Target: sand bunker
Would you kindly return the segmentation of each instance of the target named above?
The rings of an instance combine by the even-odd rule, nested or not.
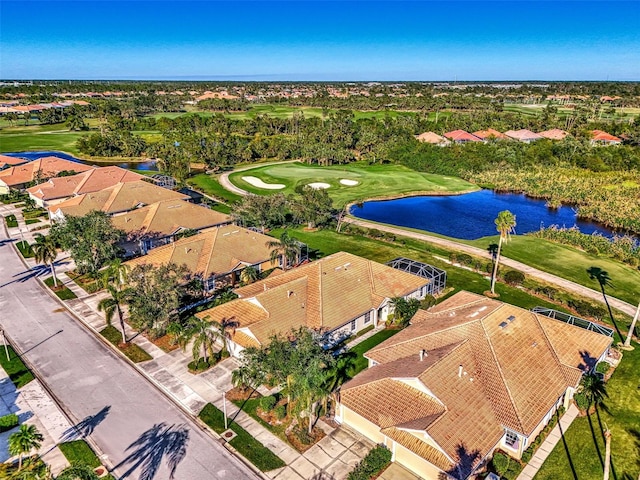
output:
[[[353,186],[358,185],[359,182],[354,180],[348,179],[341,179],[340,182],[340,184],[347,186]]]
[[[316,189],[326,189],[330,187],[330,184],[322,182],[314,182],[307,185],[310,187]]]
[[[269,184],[265,182],[259,178],[252,176],[243,176],[242,179],[251,185],[258,188],[272,190],[276,190],[285,188],[285,184]]]

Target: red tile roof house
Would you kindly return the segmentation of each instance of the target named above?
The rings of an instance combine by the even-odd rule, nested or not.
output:
[[[1,170],[0,171],[0,194],[8,194],[10,189],[23,189],[29,184],[39,178],[44,179],[54,177],[64,171],[69,171],[82,172],[93,169],[94,167],[63,159],[53,156],[49,156]]]
[[[545,138],[540,135],[536,133],[526,129],[516,130],[518,131],[510,130],[506,132],[505,131],[505,135],[512,139],[517,140],[524,143],[529,143]]]
[[[473,474],[498,447],[518,459],[553,416],[560,405],[568,406],[584,372],[592,370],[598,362],[605,359],[612,341],[611,337],[478,295],[462,291],[427,311],[419,310],[410,326],[367,352],[370,367],[342,386],[335,420],[356,430],[373,441],[387,446],[392,452],[392,459],[426,479],[456,478],[462,480]]]
[[[543,137],[552,140],[562,140],[568,136],[568,132],[565,131],[560,129],[554,128],[556,129],[546,130],[548,131],[539,132],[538,134]]]
[[[416,136],[417,140],[424,143],[428,143],[440,146],[445,146],[451,143],[448,139],[433,132],[425,132]]]
[[[444,136],[449,139],[455,143],[460,144],[471,142],[479,142],[483,140],[463,130],[455,130],[450,132],[445,133]]]
[[[477,131],[472,134],[486,142],[494,140],[509,140],[509,137],[502,133],[494,129],[490,128],[486,130]]]
[[[591,139],[590,143],[593,145],[617,145],[622,143],[621,139],[606,132],[599,130],[593,130],[591,133]]]
[[[125,182],[141,181],[145,178],[144,176],[116,166],[109,166],[107,167],[93,168],[84,172],[69,176],[52,178],[46,182],[27,189],[29,195],[40,207],[46,207],[60,203],[67,199],[75,196],[99,191],[117,184]]]

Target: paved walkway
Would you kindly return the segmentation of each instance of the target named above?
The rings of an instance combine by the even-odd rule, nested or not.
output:
[[[369,222],[346,215],[344,221],[361,227],[372,228],[382,231],[442,246],[486,259],[491,259],[490,253],[482,249],[442,238],[381,224]],[[551,284],[557,285],[561,288],[602,303],[602,296],[600,292],[548,273],[503,256],[500,264],[519,270],[528,275]],[[608,296],[610,305],[630,316],[634,315],[637,307],[614,297]]]
[[[578,408],[572,403],[560,420],[559,424],[555,426],[518,477],[517,480],[532,480],[535,476],[542,465],[557,444],[561,439],[564,432],[566,432],[573,421],[578,415]]]

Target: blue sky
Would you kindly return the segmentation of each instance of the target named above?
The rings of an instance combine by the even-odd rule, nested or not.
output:
[[[476,1],[423,2],[383,1],[366,2],[248,1],[225,2],[129,1],[0,1],[0,79],[187,79],[342,80],[566,80],[640,80],[640,2]]]

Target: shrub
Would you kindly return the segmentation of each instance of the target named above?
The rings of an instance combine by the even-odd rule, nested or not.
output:
[[[0,432],[4,432],[11,429],[19,424],[19,417],[15,414],[8,414],[0,417]]]
[[[474,261],[472,257],[470,255],[466,254],[459,254],[458,253],[457,258],[458,263],[462,265],[469,266],[473,265]]]
[[[524,463],[528,463],[531,459],[533,456],[534,451],[533,451],[532,447],[528,447],[523,453],[521,459]]]
[[[216,358],[209,358],[207,362],[202,356],[198,361],[193,361],[188,364],[188,370],[195,372],[199,372],[204,371],[216,364]]]
[[[276,400],[274,396],[265,396],[260,399],[260,407],[264,412],[268,412],[272,410],[275,406],[276,404]]]
[[[276,419],[281,420],[285,418],[287,413],[286,410],[286,406],[284,405],[280,405],[276,407],[275,407],[273,411],[273,413],[276,418]]]
[[[492,464],[495,471],[498,475],[502,476],[506,473],[509,468],[510,460],[510,456],[500,452],[494,454],[492,461]]]
[[[375,475],[379,474],[391,461],[392,456],[391,451],[382,445],[377,445],[364,457],[348,475],[347,480],[368,480]]]
[[[436,299],[433,295],[426,295],[424,299],[420,301],[420,308],[425,310],[428,309],[436,304],[437,300]]]
[[[504,276],[504,279],[506,283],[512,286],[518,286],[523,284],[525,280],[525,276],[522,272],[514,270],[507,271]]]
[[[579,409],[585,411],[588,409],[589,405],[588,400],[585,394],[581,392],[579,392],[574,394],[574,400]]]
[[[604,362],[599,362],[596,367],[596,372],[606,375],[609,371],[611,367],[612,366],[608,363],[603,361]]]
[[[457,254],[455,252],[451,252],[449,255],[449,261],[452,263],[456,263],[457,261]]]

